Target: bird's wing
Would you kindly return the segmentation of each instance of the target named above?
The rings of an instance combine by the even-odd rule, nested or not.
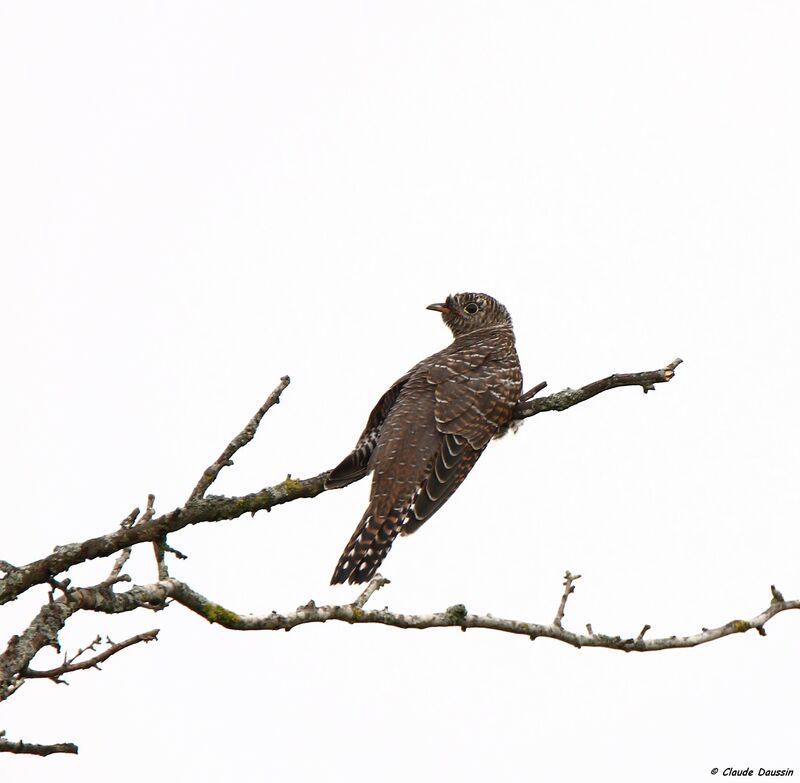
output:
[[[427,373],[428,382],[434,385],[434,414],[437,430],[441,433],[439,447],[411,502],[401,533],[405,535],[413,533],[442,506],[462,482],[500,426],[507,422],[519,395],[521,376],[516,359],[498,361],[496,346],[484,343],[438,357]]]
[[[365,428],[352,452],[337,466],[330,473],[326,479],[325,484],[326,489],[334,489],[343,487],[366,476],[370,469],[370,461],[379,438],[382,426],[390,410],[397,400],[403,387],[411,376],[410,372],[396,381],[382,396],[371,412]]]
[[[454,435],[467,440],[474,449],[482,451],[500,427],[507,423],[518,400],[522,381],[519,365],[512,342],[501,340],[487,341],[478,345],[466,346],[460,351],[440,356],[428,372],[428,379],[435,387],[435,417],[437,429],[443,433]]]
[[[453,434],[447,433],[441,435],[439,448],[425,477],[413,495],[400,530],[401,535],[408,535],[414,532],[442,506],[458,487],[472,468],[484,449],[474,449],[467,439]]]

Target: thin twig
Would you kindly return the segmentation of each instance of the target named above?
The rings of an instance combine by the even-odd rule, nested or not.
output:
[[[543,381],[538,384],[528,391],[522,394],[519,400],[519,403],[523,403],[534,397],[548,385],[546,381]]]
[[[169,572],[165,562],[165,550],[167,546],[166,532],[163,532],[152,541],[154,555],[156,562],[158,579],[164,579],[169,578]],[[154,502],[156,497],[152,494],[148,494],[147,507],[145,512],[142,517],[140,524],[149,524],[155,515]]]
[[[187,555],[168,544],[164,543],[163,546],[165,552],[173,555],[180,560],[188,560],[188,555]]]
[[[135,524],[140,512],[140,508],[136,507],[130,513],[119,525],[124,528],[130,527]]]
[[[366,588],[351,605],[358,609],[362,609],[367,602],[374,593],[386,585],[390,584],[390,580],[381,576],[380,574],[377,574],[369,583]]]
[[[24,679],[43,678],[51,679],[57,682],[64,682],[60,677],[67,673],[94,668],[114,655],[129,647],[142,642],[146,643],[157,639],[159,629],[154,629],[134,636],[120,643],[113,643],[108,640],[110,647],[97,655],[83,661],[75,662],[82,654],[93,649],[101,640],[99,635],[94,642],[81,650],[62,665],[48,670],[38,670],[26,669],[20,674]]]
[[[153,519],[155,512],[154,504],[155,500],[155,494],[149,493],[147,499],[146,510],[137,524],[137,526],[146,525]]]
[[[573,582],[582,577],[579,575],[574,575],[568,570],[566,570],[564,578],[564,589],[556,615],[552,624],[558,628],[562,628],[562,622],[564,615],[566,605],[569,595],[574,592],[575,588]]]
[[[130,558],[132,551],[132,547],[127,547],[121,551],[120,555],[116,559],[114,564],[107,578],[101,584],[108,587],[112,585],[123,581],[130,582],[130,576],[126,575],[120,575],[122,569]]]
[[[232,457],[235,453],[252,440],[263,417],[269,409],[280,402],[280,396],[289,384],[291,379],[287,376],[283,376],[279,383],[256,413],[241,432],[227,445],[216,461],[206,468],[197,484],[188,498],[187,504],[200,500],[224,467],[232,465]]]
[[[71,657],[64,653],[64,665],[72,664],[73,663],[84,654],[89,651],[94,651],[97,645],[102,644],[102,639],[100,635],[97,635],[93,641],[85,647],[81,648]]]
[[[54,577],[50,577],[46,580],[52,589],[49,592],[49,601],[54,601],[56,591],[60,591],[64,597],[69,597],[71,580],[70,577],[60,581]]]

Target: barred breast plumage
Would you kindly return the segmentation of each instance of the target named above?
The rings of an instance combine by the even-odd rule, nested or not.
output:
[[[492,437],[509,422],[521,391],[522,379],[511,319],[505,307],[487,294],[460,293],[427,308],[439,311],[455,337],[451,345],[418,363],[389,388],[376,405],[354,450],[327,476],[326,489],[344,486],[372,471],[374,475],[368,507],[336,566],[331,583],[363,583],[373,577],[397,536],[413,533],[444,504],[468,474]]]

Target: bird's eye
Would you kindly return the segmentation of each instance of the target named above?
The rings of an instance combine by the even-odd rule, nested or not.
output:
[[[479,309],[477,303],[473,302],[469,302],[464,308],[464,312],[470,315],[473,315],[477,313]]]

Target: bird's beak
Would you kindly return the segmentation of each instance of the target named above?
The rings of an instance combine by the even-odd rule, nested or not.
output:
[[[449,313],[451,310],[449,306],[445,303],[436,303],[429,305],[426,309],[440,312],[445,313]]]

